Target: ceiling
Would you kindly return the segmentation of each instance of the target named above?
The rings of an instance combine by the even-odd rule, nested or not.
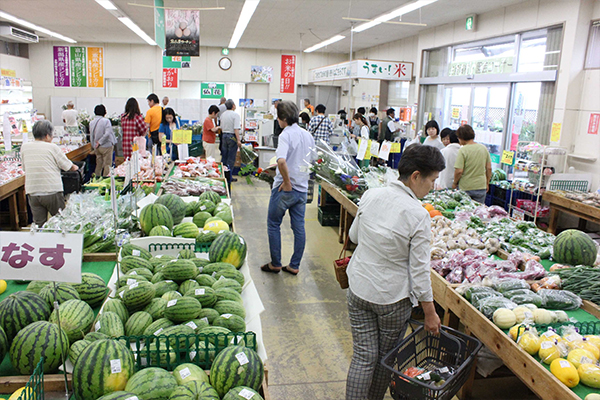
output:
[[[304,49],[338,34],[345,35],[346,39],[320,50],[330,52],[348,52],[350,48],[350,21],[341,18],[346,17],[372,19],[413,0],[261,0],[237,48],[251,48],[297,50]],[[146,43],[93,0],[0,0],[0,10],[81,42],[114,43]],[[200,11],[200,41],[203,46],[227,47],[245,0],[164,0],[165,7],[226,7],[223,11]],[[525,0],[440,0],[435,3],[403,16],[401,21],[426,23],[429,28],[464,18],[468,14],[479,14],[520,2]],[[354,35],[353,46],[354,51],[412,36],[426,27],[391,24],[382,24]],[[113,0],[114,4],[128,16],[150,36],[154,36],[153,8],[136,6],[131,4],[152,5],[154,0]]]

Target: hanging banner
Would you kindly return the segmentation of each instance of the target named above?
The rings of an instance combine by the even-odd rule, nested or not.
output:
[[[162,85],[163,88],[178,88],[178,69],[174,68],[163,68]]]
[[[166,56],[199,56],[199,11],[181,10],[174,10],[166,9],[165,14]]]
[[[161,49],[165,49],[165,19],[164,0],[154,0],[154,11],[155,33],[155,41]]]
[[[251,82],[264,83],[269,83],[272,81],[273,71],[273,67],[267,66],[251,66]]]
[[[296,56],[294,55],[281,55],[281,68],[280,89],[280,93],[289,93],[293,94],[295,92]]]
[[[349,79],[371,79],[408,81],[412,80],[413,70],[413,62],[366,60],[360,60],[360,59],[328,66],[310,69],[309,74],[309,82],[314,82],[331,81]]]
[[[190,68],[191,57],[187,56],[175,56],[173,57],[163,56],[163,68]]]
[[[87,47],[87,54],[88,87],[93,88],[100,88],[104,87],[103,60],[103,47]]]
[[[69,50],[69,46],[54,46],[54,87],[70,87]]]
[[[592,134],[597,135],[599,131],[600,119],[600,113],[591,113],[590,116],[588,127],[588,134]]]
[[[86,68],[86,47],[82,47],[70,46],[71,72],[71,87],[87,87]]]
[[[206,83],[202,82],[201,85],[201,99],[219,99],[225,96],[225,84],[210,83]]]

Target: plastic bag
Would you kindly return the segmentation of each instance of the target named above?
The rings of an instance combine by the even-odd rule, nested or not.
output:
[[[497,297],[489,297],[484,299],[479,302],[478,310],[484,314],[488,319],[492,318],[494,312],[499,308],[507,308],[511,310],[518,306],[518,305],[502,296]]]
[[[573,310],[578,308],[582,305],[582,301],[580,297],[573,293],[569,291],[563,290],[541,289],[536,293],[542,297],[544,307],[551,309],[562,310]]]
[[[494,289],[502,293],[518,289],[528,289],[530,288],[528,283],[520,279],[508,278],[503,279],[499,279],[494,282]]]

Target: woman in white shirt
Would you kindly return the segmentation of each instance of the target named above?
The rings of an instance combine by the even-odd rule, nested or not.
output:
[[[354,350],[346,385],[346,400],[382,400],[392,378],[379,361],[400,342],[404,335],[412,308],[420,303],[425,313],[425,330],[436,334],[440,328],[440,320],[435,311],[430,278],[430,257],[431,221],[428,212],[422,206],[419,200],[432,190],[436,179],[445,166],[443,157],[437,148],[415,144],[405,149],[398,165],[399,180],[392,182],[389,187],[370,189],[362,196],[357,215],[348,234],[351,241],[357,244],[347,270],[349,280],[348,303]]]
[[[427,136],[423,143],[425,145],[432,146],[437,148],[441,150],[445,147],[441,140],[439,135],[440,131],[438,123],[434,120],[430,120],[432,121],[428,121],[424,129]]]
[[[446,147],[440,151],[444,157],[446,164],[446,168],[440,172],[439,178],[436,182],[436,189],[451,189],[453,184],[454,176],[454,166],[460,147],[459,141],[455,131],[449,128],[444,128],[440,134],[442,141]]]
[[[366,119],[362,114],[358,113],[353,116],[353,120],[356,125],[360,127],[360,138],[368,140],[369,138],[369,129],[368,124]],[[354,134],[353,135],[352,133],[351,138],[359,140],[358,139]]]

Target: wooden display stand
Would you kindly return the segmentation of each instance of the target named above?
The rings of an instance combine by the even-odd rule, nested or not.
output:
[[[9,205],[9,214],[11,230],[19,231],[21,226],[26,226],[28,221],[27,206],[27,201],[25,191],[25,176],[20,176],[0,186],[0,201],[8,199]]]
[[[336,187],[325,181],[320,181],[321,191],[321,206],[325,206],[325,194],[328,194],[336,200],[340,205],[340,214],[339,237],[339,242],[344,243],[347,234],[358,211],[358,206],[353,202],[342,192]]]
[[[600,225],[600,208],[584,204],[578,201],[572,200],[552,192],[545,192],[543,196],[543,200],[548,201],[550,206],[550,211],[548,232],[556,235],[558,219],[561,212],[573,215],[580,218],[579,229],[584,230],[586,222],[589,221]]]

